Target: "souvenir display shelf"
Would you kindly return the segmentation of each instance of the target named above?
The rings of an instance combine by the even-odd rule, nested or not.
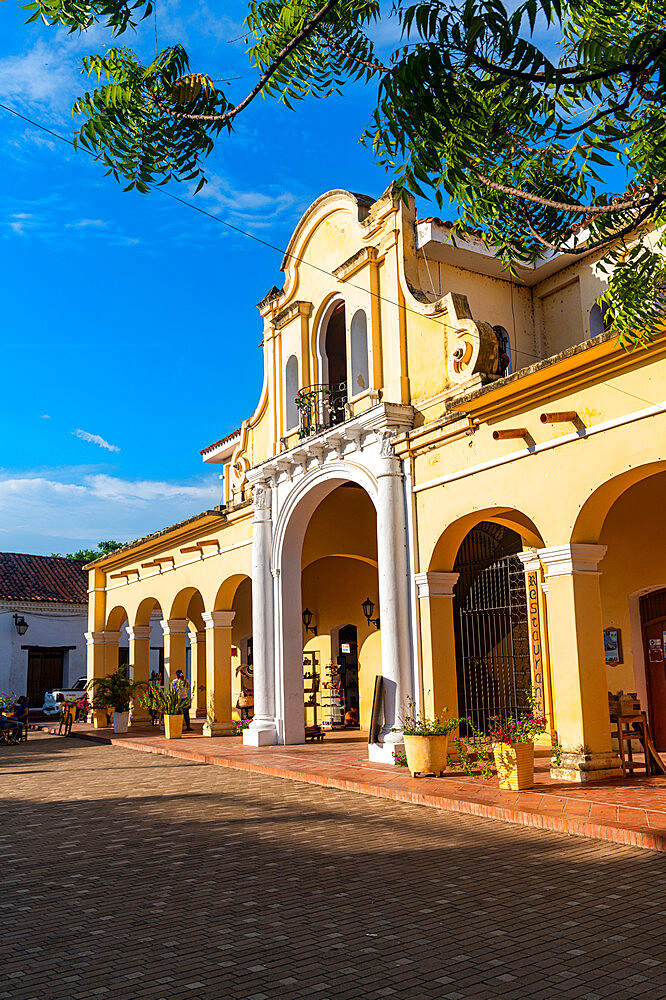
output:
[[[337,665],[330,663],[325,669],[326,676],[321,693],[322,726],[329,730],[345,728],[344,723],[344,707],[340,699],[339,690],[334,678],[337,672]]]
[[[305,739],[320,742],[324,739],[324,731],[318,720],[318,711],[319,705],[318,698],[320,687],[319,653],[315,651],[303,653],[304,679],[304,703],[305,727]],[[313,710],[313,721],[308,726],[307,713],[308,708]]]

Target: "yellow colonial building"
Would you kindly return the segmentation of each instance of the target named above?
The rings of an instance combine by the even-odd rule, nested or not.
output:
[[[124,547],[90,565],[89,676],[99,676],[114,668],[125,640],[135,678],[148,679],[151,623],[161,622],[164,639],[158,658],[166,681],[178,667],[189,670],[206,735],[230,734],[237,715],[253,716],[243,740],[254,746],[303,742],[307,735],[347,726],[368,729],[374,701],[370,759],[390,761],[401,738],[395,728],[410,696],[429,713],[448,710],[484,727],[491,716],[524,709],[530,689],[549,721],[548,739],[563,745],[559,776],[579,781],[616,774],[619,762],[611,740],[608,692],[637,692],[659,747],[666,749],[666,463],[666,333],[649,348],[626,352],[607,331],[596,299],[604,284],[594,256],[553,256],[511,278],[477,236],[452,237],[450,226],[436,219],[417,220],[413,209],[387,191],[378,201],[339,189],[321,196],[299,221],[283,259],[284,283],[258,303],[263,323],[264,381],[257,407],[237,432],[203,449],[203,461],[220,467],[224,504]]]

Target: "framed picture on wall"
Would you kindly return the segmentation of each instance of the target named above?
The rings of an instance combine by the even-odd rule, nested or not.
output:
[[[621,629],[617,628],[606,628],[603,633],[604,637],[604,643],[605,661],[607,665],[617,665],[623,662],[622,650]]]

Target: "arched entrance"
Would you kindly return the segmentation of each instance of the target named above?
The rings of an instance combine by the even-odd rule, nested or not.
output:
[[[645,667],[647,695],[647,709],[652,729],[654,741],[658,750],[666,750],[666,587],[640,597],[641,634]]]
[[[528,708],[532,684],[528,634],[528,617],[524,567],[517,555],[523,548],[521,535],[506,526],[483,520],[469,531],[461,543],[453,569],[459,574],[454,593],[454,618],[459,716],[469,719],[478,730],[487,731],[492,716],[515,717]]]
[[[353,733],[368,725],[375,676],[381,673],[380,637],[375,626],[367,621],[363,609],[363,601],[369,596],[379,612],[377,560],[377,521],[375,507],[367,492],[357,483],[345,483],[336,486],[319,504],[310,517],[303,539],[300,582],[301,607],[308,612],[303,623],[304,724],[306,737],[318,735],[316,727],[330,734],[329,739],[342,732]],[[312,618],[308,629],[306,623],[310,614]]]

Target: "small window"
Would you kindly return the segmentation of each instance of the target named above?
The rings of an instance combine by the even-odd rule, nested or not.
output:
[[[590,338],[593,338],[605,332],[610,326],[608,314],[608,308],[606,303],[595,303],[590,310],[589,326]]]
[[[354,314],[351,324],[351,366],[352,370],[351,397],[356,396],[369,388],[369,375],[366,313],[360,308]]]
[[[512,372],[512,362],[510,338],[507,330],[502,326],[493,326],[498,342],[498,365],[497,374],[504,376],[509,376]]]
[[[285,372],[285,395],[286,399],[285,408],[285,420],[286,422],[285,431],[290,431],[298,426],[299,420],[298,409],[296,405],[296,399],[299,388],[298,358],[292,354],[287,361]]]

